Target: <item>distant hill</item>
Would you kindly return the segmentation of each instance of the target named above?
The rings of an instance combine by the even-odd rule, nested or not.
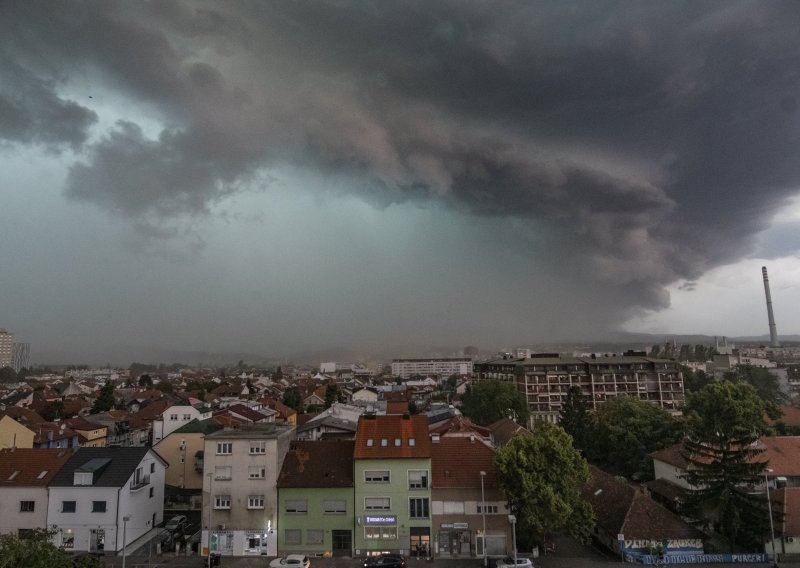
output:
[[[88,364],[94,366],[103,366],[109,363],[113,366],[127,367],[134,362],[149,364],[167,364],[178,363],[191,367],[234,367],[240,360],[249,366],[272,367],[283,364],[318,366],[321,362],[332,361],[360,363],[375,368],[389,363],[395,358],[461,357],[465,346],[429,346],[408,344],[387,346],[378,350],[354,347],[333,347],[316,350],[307,350],[281,355],[269,355],[240,352],[185,351],[143,346],[117,346],[105,348],[102,355],[69,361],[52,360],[44,362],[36,361],[36,365],[59,365]],[[655,344],[662,344],[666,341],[674,341],[679,344],[714,344],[716,337],[699,334],[656,334],[634,333],[621,331],[608,334],[603,340],[592,340],[526,341],[523,337],[513,345],[497,346],[480,346],[480,357],[488,357],[499,352],[512,350],[517,347],[529,348],[535,352],[571,353],[575,352],[620,353],[630,349],[637,350],[648,350]],[[769,345],[769,335],[756,336],[727,337],[728,343]],[[800,335],[780,335],[782,344],[800,343]],[[717,336],[721,342],[723,336]]]

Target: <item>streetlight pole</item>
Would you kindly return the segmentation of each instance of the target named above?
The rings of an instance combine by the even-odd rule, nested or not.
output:
[[[773,469],[766,468],[764,471],[765,484],[768,507],[768,511],[771,531],[771,546],[773,554],[773,565],[777,568],[778,564],[778,557],[775,545],[775,538],[774,525],[772,513],[770,494],[769,488],[768,473],[772,473]]]
[[[122,561],[122,568],[125,568],[126,564],[126,531],[127,523],[131,518],[130,514],[123,517],[123,538]]]
[[[488,563],[486,545],[486,506],[484,488],[484,479],[486,475],[486,471],[480,471],[481,487],[482,504],[481,508],[483,529],[482,536],[482,543],[483,561],[484,567],[487,567]]]
[[[209,498],[208,507],[209,505],[208,514],[208,567],[211,568],[212,556],[211,544],[212,540],[212,520],[213,498],[213,494],[212,490],[213,484],[213,472],[209,472],[207,475],[209,479]]]
[[[517,553],[516,536],[516,532],[515,525],[517,520],[515,515],[508,515],[509,522],[512,524],[512,534],[513,552],[514,566],[517,567]]]

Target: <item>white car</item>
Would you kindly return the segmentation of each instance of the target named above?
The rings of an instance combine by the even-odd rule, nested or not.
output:
[[[498,568],[519,568],[534,568],[532,561],[528,558],[518,556],[516,560],[516,565],[513,557],[507,557],[503,559],[497,561],[496,566]]]
[[[307,556],[300,554],[287,554],[289,555],[272,560],[269,564],[270,568],[310,568],[310,562]]]

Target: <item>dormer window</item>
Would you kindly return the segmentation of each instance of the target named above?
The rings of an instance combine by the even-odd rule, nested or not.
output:
[[[394,442],[396,447],[402,446],[401,445],[401,439],[399,438],[395,438]]]
[[[384,438],[382,438],[381,441],[381,446],[383,447],[387,447],[388,445],[388,439]]]
[[[93,484],[93,472],[80,472],[76,471],[74,474],[74,480],[73,484],[77,486],[89,486]]]
[[[368,438],[366,442],[367,447],[373,447],[374,442],[372,438]]]
[[[408,440],[408,444],[410,447],[414,447],[415,445],[415,438],[409,438]]]

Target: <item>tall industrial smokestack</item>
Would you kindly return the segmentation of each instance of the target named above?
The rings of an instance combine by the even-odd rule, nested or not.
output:
[[[762,272],[765,291],[769,323],[770,341],[770,347],[781,347],[778,339],[775,321],[773,312],[771,296],[767,271],[767,267],[762,267]]]

